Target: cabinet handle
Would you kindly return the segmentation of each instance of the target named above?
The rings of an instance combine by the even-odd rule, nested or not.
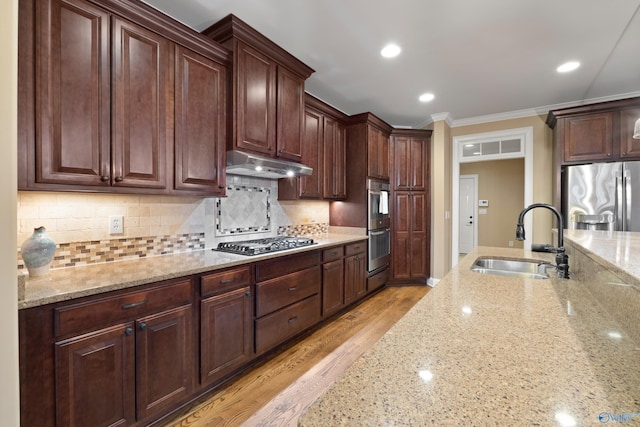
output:
[[[288,318],[288,323],[290,324],[296,321],[297,321],[297,316],[296,316],[294,317],[293,317],[289,319]]]
[[[119,176],[118,175],[115,179],[115,182],[121,182],[123,181],[123,177]]]
[[[137,302],[123,305],[121,307],[122,310],[125,310],[141,306],[147,303],[147,300]]]
[[[236,280],[235,276],[234,278],[225,279],[220,281],[220,284],[226,284],[234,282]]]
[[[143,322],[144,323],[141,323],[139,327],[140,327],[141,330],[143,330],[147,328],[147,324]]]
[[[103,182],[108,182],[110,178],[109,176],[104,175],[102,176],[101,176],[100,180]]]
[[[251,291],[249,290],[245,292],[246,297],[247,296],[251,296]]]
[[[621,156],[624,157],[626,156],[626,153],[624,152],[622,152]]]
[[[125,335],[128,336],[132,335],[133,331],[133,329],[129,327],[125,329]]]
[[[289,291],[293,291],[297,290],[297,287],[289,287],[288,289]]]
[[[333,251],[335,252],[331,252],[330,255],[333,256],[337,255],[337,252]]]

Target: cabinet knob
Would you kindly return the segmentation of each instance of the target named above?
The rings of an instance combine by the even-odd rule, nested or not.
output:
[[[220,189],[224,189],[225,187],[225,185],[218,185],[219,190]]]
[[[247,296],[251,296],[251,291],[249,290],[245,292],[246,297]]]
[[[607,157],[611,157],[611,153],[607,153]]]
[[[141,330],[143,330],[147,328],[147,324],[144,322],[142,322],[139,327],[140,327]]]
[[[100,180],[103,182],[108,182],[110,178],[109,176],[104,175],[100,177]]]
[[[132,335],[133,333],[133,329],[129,327],[125,329],[125,335],[128,336]]]
[[[627,156],[626,155],[626,152],[622,152],[621,155],[623,157]]]
[[[119,176],[118,175],[115,179],[115,182],[121,182],[123,181],[123,177]]]

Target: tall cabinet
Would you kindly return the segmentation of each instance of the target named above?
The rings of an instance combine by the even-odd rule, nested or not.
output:
[[[429,177],[430,173],[429,160],[431,130],[394,130],[391,136],[391,199],[392,203],[391,260],[391,283],[426,283],[430,273],[430,204]]]

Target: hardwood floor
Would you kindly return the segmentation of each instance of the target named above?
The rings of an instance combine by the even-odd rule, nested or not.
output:
[[[374,345],[383,334],[389,329],[419,300],[431,289],[426,286],[403,286],[386,288],[335,319],[319,327],[310,334],[207,396],[184,410],[162,426],[181,427],[227,426],[295,426],[299,417],[358,357]]]

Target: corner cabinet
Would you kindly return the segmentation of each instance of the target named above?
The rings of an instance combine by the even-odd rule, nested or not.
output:
[[[313,70],[268,39],[234,15],[229,15],[203,31],[203,34],[233,51],[233,114],[234,118],[232,128],[233,137],[230,141],[228,149],[240,149],[244,151],[250,151],[271,157],[277,157],[300,162],[302,155],[301,141],[303,133],[304,111],[304,82],[312,74]]]
[[[19,189],[165,194],[186,191],[202,194],[224,194],[224,158],[219,158],[225,143],[226,69],[229,61],[228,52],[212,43],[208,46],[191,38],[198,35],[141,3],[127,3],[126,13],[115,2],[105,1],[98,6],[91,2],[82,0],[20,0],[19,78]],[[208,67],[217,71],[206,74],[210,81],[202,80],[201,71],[186,67],[185,60],[192,53],[191,58],[208,56]],[[174,186],[174,159],[178,161],[178,185]],[[174,158],[174,137],[178,142],[178,154]],[[208,172],[202,173],[204,161],[216,163],[207,164]],[[194,83],[194,87],[184,87],[185,80]],[[174,110],[175,93],[180,97]],[[174,121],[179,130],[175,136]]]
[[[426,283],[430,273],[430,170],[429,166],[430,130],[394,130],[391,136],[391,201],[392,205],[391,254],[391,281],[395,283]]]

